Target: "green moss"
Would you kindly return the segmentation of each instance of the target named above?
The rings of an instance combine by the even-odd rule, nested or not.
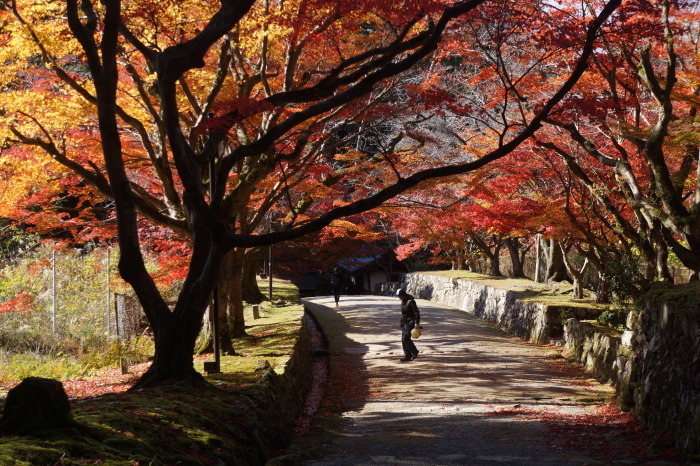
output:
[[[54,448],[49,448],[38,445],[30,439],[26,438],[9,437],[10,442],[1,444],[0,447],[0,464],[7,465],[25,465],[48,464],[55,464],[63,456],[63,452]]]
[[[191,429],[186,432],[186,435],[195,443],[204,445],[210,448],[220,448],[225,443],[223,439],[218,435],[214,435],[210,432],[199,429]]]
[[[591,327],[594,332],[610,337],[614,338],[618,338],[623,334],[620,330],[605,325],[601,325],[598,321],[592,320],[585,320],[580,323],[585,326]]]
[[[628,358],[632,356],[633,353],[630,347],[623,345],[619,345],[617,353],[619,356],[623,356]]]
[[[285,300],[284,306],[263,306],[261,319],[254,320],[249,316],[248,337],[235,341],[236,356],[222,356],[222,373],[205,377],[210,383],[194,387],[182,384],[134,392],[106,395],[73,403],[71,409],[78,426],[50,432],[43,437],[0,437],[0,464],[17,465],[58,464],[86,464],[98,462],[113,465],[151,464],[155,465],[184,464],[258,464],[264,459],[265,447],[259,439],[266,439],[265,430],[272,424],[265,420],[278,395],[279,387],[270,388],[270,382],[258,368],[258,361],[265,358],[276,371],[282,372],[300,335],[303,307]],[[201,372],[203,360],[198,360],[195,365]],[[285,296],[294,300],[294,293],[290,291]],[[279,428],[280,422],[276,419],[273,428]]]
[[[642,302],[649,300],[652,304],[659,305],[657,304],[667,303],[677,312],[696,316],[700,314],[700,280],[686,285],[674,285],[663,282],[653,284],[651,290],[644,295],[640,300]]]
[[[627,318],[627,311],[622,309],[611,309],[605,311],[598,317],[598,321],[600,324],[609,326],[624,332]]]

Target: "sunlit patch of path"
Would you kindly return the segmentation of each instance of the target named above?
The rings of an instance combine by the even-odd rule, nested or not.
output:
[[[606,464],[612,462],[638,464],[651,459],[642,457],[644,437],[631,432],[638,425],[631,416],[615,411],[603,401],[612,396],[611,389],[592,380],[561,360],[556,348],[530,344],[504,333],[489,323],[460,311],[419,300],[424,334],[416,343],[421,355],[412,362],[398,362],[401,356],[399,299],[373,296],[342,297],[340,307],[336,309],[331,296],[305,299],[306,306],[318,319],[330,341],[331,379],[321,417],[336,417],[336,427],[331,430],[311,432],[297,444],[309,465],[416,464]]]

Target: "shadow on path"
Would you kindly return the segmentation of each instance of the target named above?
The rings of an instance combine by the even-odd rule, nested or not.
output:
[[[460,311],[419,300],[424,335],[415,342],[421,353],[415,361],[401,364],[400,307],[397,298],[370,296],[343,296],[337,309],[331,297],[308,298],[303,301],[323,330],[329,345],[330,369],[326,396],[309,432],[297,438],[288,451],[300,459],[300,464],[316,465],[411,464],[433,465],[452,464],[608,464],[615,462],[638,464],[651,459],[645,455],[646,439],[640,434],[632,440],[629,434],[639,427],[632,418],[600,411],[612,394],[611,389],[592,380],[575,367],[564,362],[555,348],[539,345],[533,345],[504,333],[489,323]]]
[[[334,312],[327,307],[310,302],[305,302],[306,311],[312,314],[321,328],[327,341],[330,362],[327,393],[336,393],[340,394],[330,398],[326,397],[321,407],[321,411],[327,413],[360,410],[364,404],[369,394],[369,387],[367,381],[367,368],[363,356],[367,351],[367,346],[349,337],[352,328],[343,313]]]

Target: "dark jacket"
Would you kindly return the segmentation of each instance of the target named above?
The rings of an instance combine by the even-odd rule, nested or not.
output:
[[[344,282],[343,275],[339,272],[334,272],[331,277],[330,282],[332,288],[334,289],[338,289],[342,288],[343,282]]]
[[[420,313],[413,296],[408,295],[407,299],[401,301],[401,306],[402,318],[401,320],[404,325],[409,325],[411,328],[415,325],[419,325],[420,321]]]

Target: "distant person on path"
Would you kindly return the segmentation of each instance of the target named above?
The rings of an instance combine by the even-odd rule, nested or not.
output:
[[[401,307],[402,317],[400,323],[402,330],[402,345],[404,354],[404,358],[399,359],[402,362],[410,361],[417,358],[419,352],[416,347],[411,338],[411,331],[420,324],[420,313],[413,296],[407,293],[405,289],[400,289],[395,293],[401,300]]]
[[[339,305],[340,293],[342,288],[343,282],[343,277],[339,267],[335,267],[330,281],[331,285],[332,293],[334,297],[337,308]]]

